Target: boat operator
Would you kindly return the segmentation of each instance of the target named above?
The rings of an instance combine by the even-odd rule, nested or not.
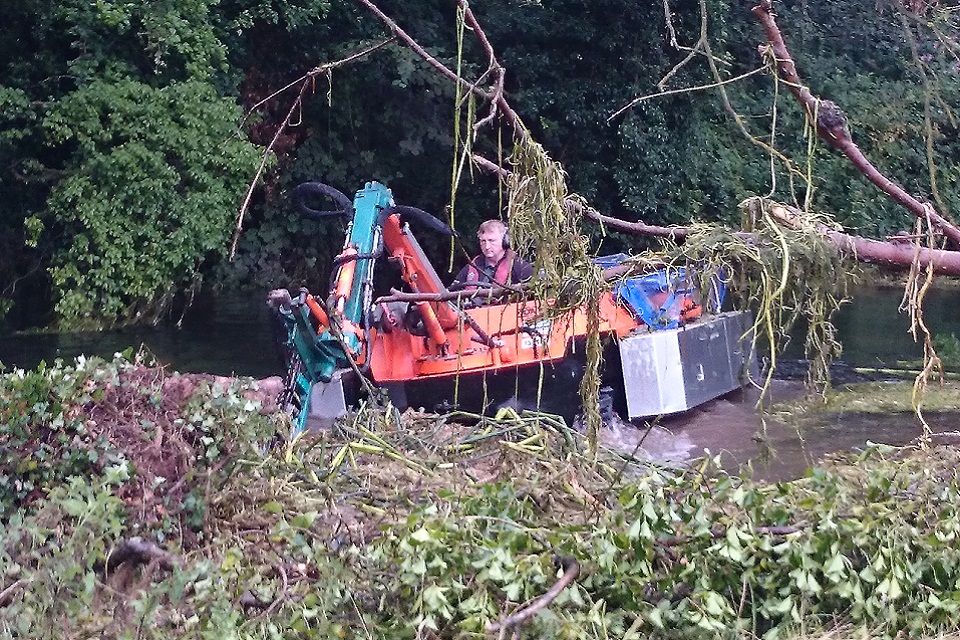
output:
[[[492,219],[484,221],[479,227],[477,234],[479,243],[480,253],[461,269],[450,289],[475,290],[479,285],[496,286],[508,286],[529,280],[533,272],[532,266],[521,258],[511,249],[507,226],[501,220]]]

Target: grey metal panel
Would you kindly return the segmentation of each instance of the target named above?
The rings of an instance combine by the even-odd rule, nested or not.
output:
[[[731,356],[727,330],[728,318],[716,317],[692,325],[688,325],[677,331],[683,369],[683,379],[686,391],[688,408],[694,407],[740,386],[738,380],[732,375],[730,363]]]
[[[759,369],[753,349],[753,321],[752,314],[748,311],[730,314],[730,320],[726,322],[727,336],[731,356],[730,361],[731,372],[734,380],[738,381],[741,386],[747,384],[750,380],[759,378]]]
[[[634,417],[677,412],[687,408],[683,382],[679,348],[674,330],[665,330],[634,335],[621,340],[619,345],[623,372],[623,380],[627,401],[629,417]]]
[[[751,352],[749,336],[742,338],[753,324],[749,312],[728,312],[673,330],[650,331],[629,336],[619,343],[629,418],[675,413],[689,409],[740,387],[746,380],[744,373],[748,370],[755,375],[757,367]]]
[[[311,385],[308,412],[306,423],[307,429],[324,429],[332,427],[336,419],[345,415],[347,410],[343,382],[343,370],[336,370],[330,382],[315,382]]]

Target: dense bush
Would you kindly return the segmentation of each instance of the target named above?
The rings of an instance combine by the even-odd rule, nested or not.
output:
[[[289,427],[288,420],[261,415],[250,383],[220,386],[121,360],[52,367],[4,376],[0,393],[5,418],[18,424],[0,434],[0,460],[34,459],[33,494],[4,492],[0,541],[0,637],[284,638],[373,637],[482,637],[498,633],[494,627],[548,593],[560,574],[578,569],[575,579],[518,628],[528,637],[791,637],[797,628],[819,629],[838,624],[870,629],[872,637],[931,636],[955,629],[960,620],[956,583],[960,580],[958,452],[951,448],[869,448],[859,456],[829,461],[798,481],[767,483],[725,475],[710,458],[689,469],[666,469],[603,453],[595,461],[582,455],[580,437],[547,416],[520,417],[510,413],[466,427],[441,416],[360,412],[331,432],[286,443],[272,435]],[[99,447],[110,455],[78,463],[64,452],[87,453]],[[74,436],[68,446],[50,439],[69,424]],[[101,430],[96,448],[89,435]]]

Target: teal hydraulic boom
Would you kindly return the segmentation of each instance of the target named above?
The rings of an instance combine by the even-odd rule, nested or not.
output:
[[[292,363],[288,375],[295,377],[286,382],[291,396],[286,400],[297,408],[295,431],[305,430],[309,418],[330,422],[344,413],[346,404],[342,377],[352,375],[354,366],[365,361],[365,314],[370,306],[373,288],[373,262],[383,252],[382,226],[383,212],[394,206],[392,192],[379,182],[370,182],[357,192],[352,203],[339,191],[320,183],[306,183],[297,187],[292,194],[294,200],[306,214],[312,217],[343,215],[350,220],[343,249],[335,260],[329,295],[325,303],[318,300],[302,289],[298,298],[275,301],[275,307],[286,324],[287,338],[285,345]],[[341,208],[334,211],[317,211],[304,204],[306,199],[327,198],[334,200]]]

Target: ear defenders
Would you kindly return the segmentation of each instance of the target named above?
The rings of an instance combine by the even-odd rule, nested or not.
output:
[[[502,248],[505,250],[510,249],[510,242],[509,231],[505,226],[502,238]]]

